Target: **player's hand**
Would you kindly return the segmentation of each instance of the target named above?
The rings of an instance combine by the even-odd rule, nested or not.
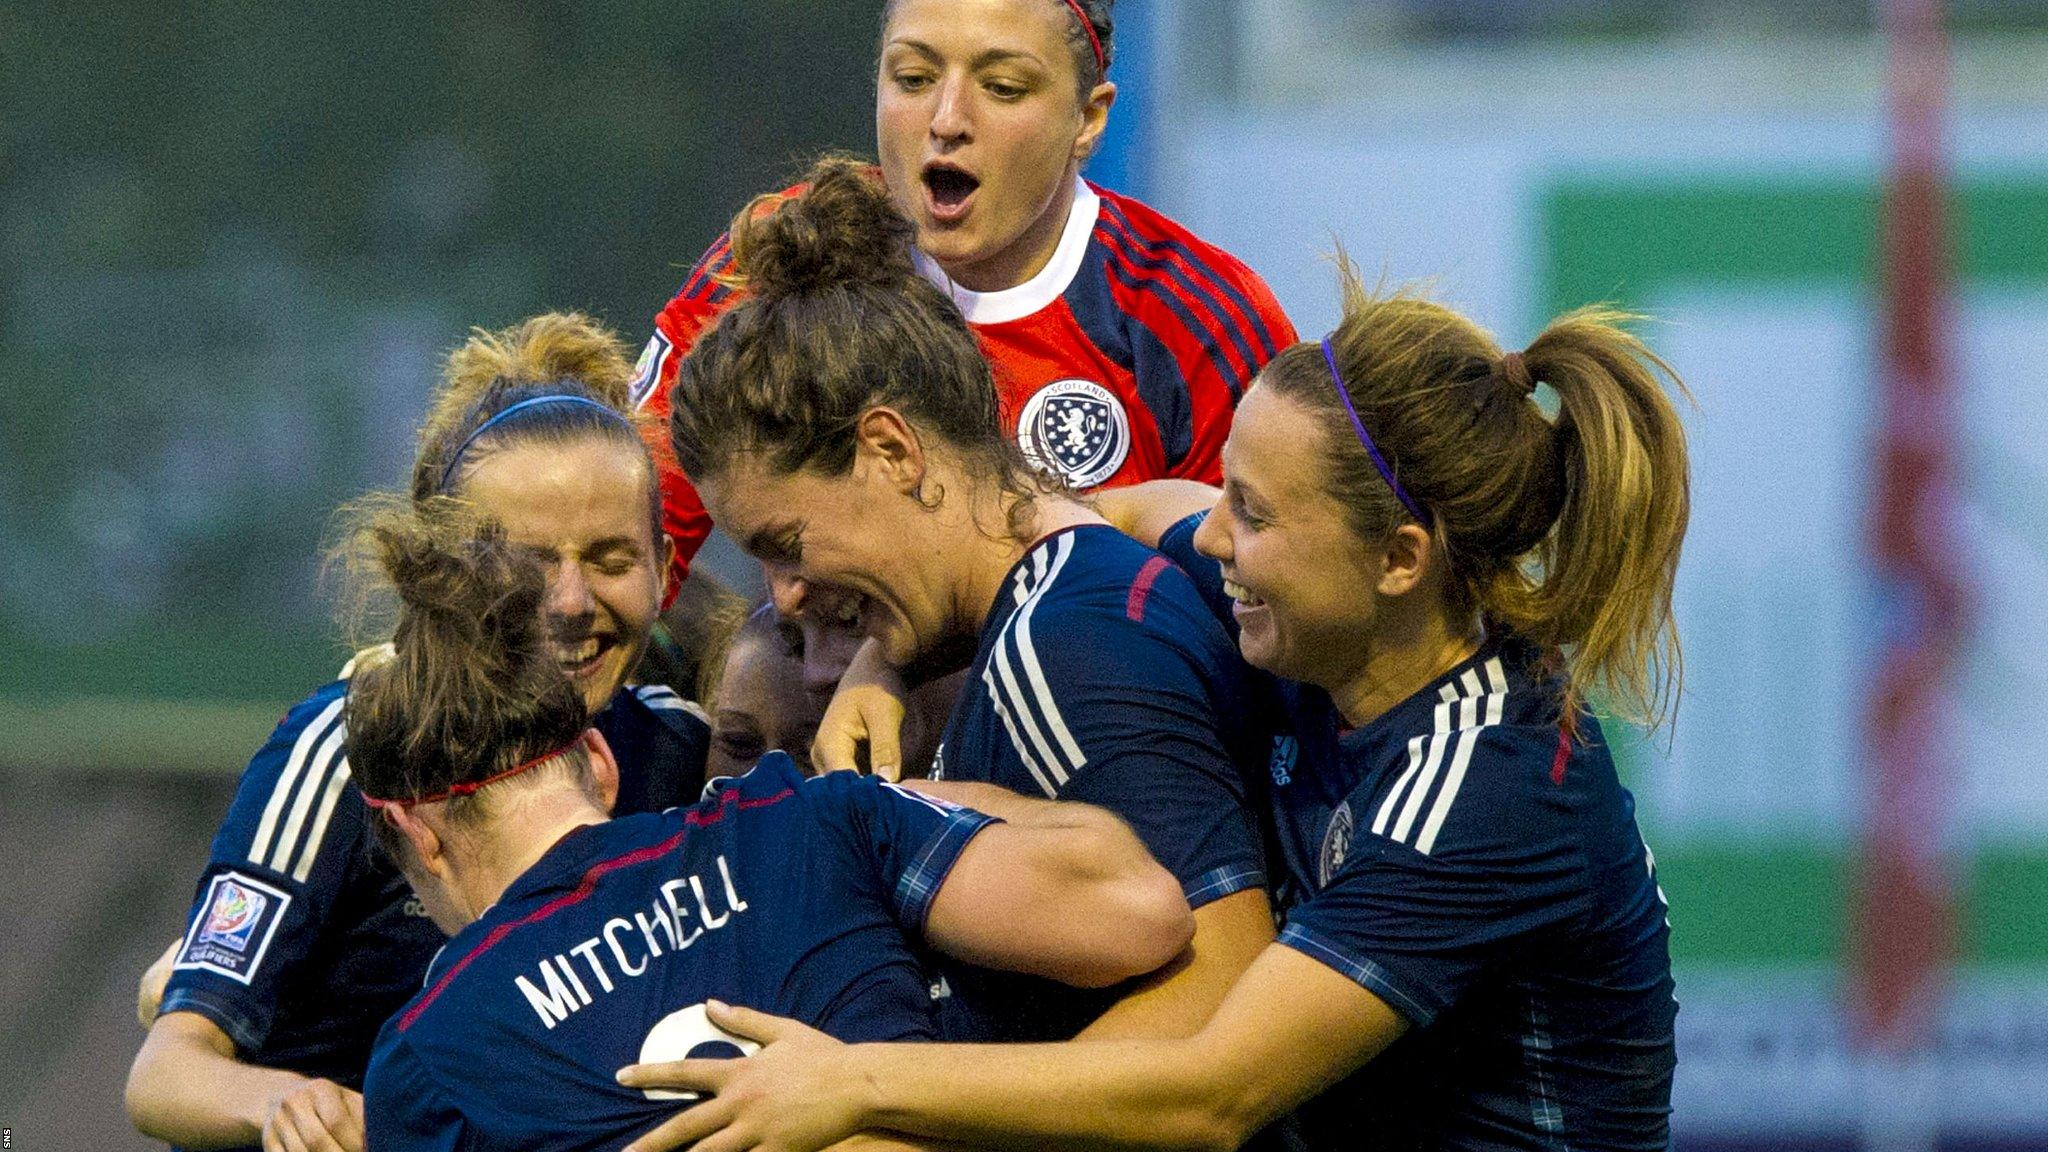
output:
[[[156,1019],[178,949],[183,940],[174,939],[161,955],[145,970],[140,979],[137,992],[137,1006],[138,1020],[145,1030],[149,1029]]]
[[[279,1098],[262,1130],[263,1152],[364,1152],[366,1141],[362,1095],[327,1080],[314,1078]]]
[[[902,778],[901,733],[906,710],[907,691],[898,672],[885,661],[877,641],[866,640],[843,676],[821,720],[811,748],[811,762],[819,773],[845,769],[866,770],[891,782]]]
[[[629,1087],[681,1089],[715,1094],[633,1141],[622,1152],[666,1152],[695,1145],[693,1152],[820,1152],[863,1128],[861,1109],[849,1092],[855,1080],[840,1067],[846,1047],[831,1037],[792,1020],[712,1001],[707,1005],[710,1021],[730,1033],[761,1042],[765,1046],[753,1056],[739,1059],[695,1059],[629,1066],[618,1073],[619,1082]]]

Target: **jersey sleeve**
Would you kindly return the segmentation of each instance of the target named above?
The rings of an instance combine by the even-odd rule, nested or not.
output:
[[[1193,545],[1193,537],[1209,513],[1205,510],[1191,514],[1171,527],[1161,536],[1156,549],[1171,560],[1190,578],[1203,602],[1234,637],[1237,632],[1231,597],[1225,592],[1219,563],[1197,551]]]
[[[296,971],[309,962],[366,846],[365,806],[352,784],[343,748],[343,691],[335,684],[291,710],[247,766],[226,818],[214,838],[159,1011],[191,1011],[213,1020],[244,1054],[262,1047],[271,1029],[280,997]]]
[[[1143,598],[1134,592],[1127,611],[1106,611],[1094,605],[1059,605],[1044,615],[1016,620],[1000,640],[976,689],[988,693],[1018,755],[1047,797],[1086,802],[1110,809],[1129,822],[1155,858],[1178,878],[1193,908],[1266,883],[1262,844],[1243,778],[1232,759],[1224,726],[1247,707],[1241,685],[1228,680],[1237,658],[1196,603],[1183,575],[1157,558]]]
[[[1390,799],[1387,814],[1341,806],[1323,845],[1324,864],[1335,871],[1326,886],[1291,911],[1278,941],[1353,979],[1421,1028],[1460,1000],[1489,969],[1510,962],[1534,941],[1583,921],[1589,910],[1584,853],[1561,813],[1514,789],[1509,772],[1495,771],[1507,757],[1523,753],[1516,734],[1495,729],[1477,738],[1461,777],[1456,771],[1461,755],[1452,753],[1440,788],[1424,794],[1430,802],[1408,819]]]
[[[873,778],[842,770],[818,779],[835,809],[844,812],[856,843],[875,870],[897,919],[906,931],[921,936],[935,897],[966,846],[984,828],[996,821],[992,817]]]
[[[366,1146],[379,1152],[460,1152],[473,1147],[463,1115],[411,1045],[400,1037],[381,1047],[369,1069],[365,1083],[364,1102]]]
[[[686,575],[691,562],[713,526],[698,494],[677,463],[668,434],[667,419],[678,366],[702,332],[712,326],[734,298],[734,291],[717,279],[731,266],[730,238],[722,235],[693,266],[680,289],[656,317],[656,330],[640,356],[632,389],[633,401],[649,419],[647,438],[660,475],[664,529],[676,543],[676,574]]]

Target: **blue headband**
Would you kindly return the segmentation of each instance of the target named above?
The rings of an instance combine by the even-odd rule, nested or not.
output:
[[[549,394],[535,397],[510,405],[482,423],[467,436],[451,455],[440,482],[440,491],[446,492],[467,450],[484,434],[524,410],[547,404],[572,404],[590,407],[631,429],[631,423],[613,408],[590,398],[567,394]]]
[[[1433,521],[1428,513],[1400,484],[1359,417],[1336,361],[1330,337],[1326,335],[1321,342],[1321,348],[1337,391],[1359,439],[1367,451],[1373,463],[1398,501],[1426,529]]]

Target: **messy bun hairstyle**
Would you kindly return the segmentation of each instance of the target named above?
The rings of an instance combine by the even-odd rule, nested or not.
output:
[[[1019,450],[1002,434],[994,380],[964,319],[949,299],[916,272],[910,255],[914,228],[893,206],[875,170],[850,157],[830,157],[813,166],[799,195],[759,198],[736,216],[731,231],[737,282],[748,294],[703,335],[679,366],[669,430],[682,470],[699,481],[716,481],[739,453],[756,454],[777,475],[806,471],[841,476],[853,466],[856,422],[870,408],[886,405],[902,414],[928,442],[956,456],[972,476],[1024,497],[1053,485],[1029,468]]]
[[[541,610],[546,585],[538,566],[488,522],[480,522],[457,501],[437,496],[417,509],[394,507],[357,528],[357,549],[372,557],[400,603],[390,654],[360,664],[351,678],[345,709],[346,749],[354,780],[367,797],[407,803],[481,781],[575,741],[589,724],[584,700],[553,659]],[[448,814],[454,820],[473,810],[474,796],[450,799]],[[579,748],[560,758],[565,770],[588,766]]]
[[[639,455],[647,469],[653,543],[660,540],[660,497],[652,460],[630,396],[634,369],[618,336],[589,317],[575,312],[544,313],[502,330],[473,329],[470,338],[448,356],[440,389],[419,434],[418,450],[409,488],[415,502],[457,491],[470,469],[493,453],[522,443],[558,446],[592,436],[611,441]],[[589,403],[545,401],[550,397],[567,397]]]

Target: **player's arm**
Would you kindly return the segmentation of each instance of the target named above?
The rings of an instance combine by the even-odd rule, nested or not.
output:
[[[1160,540],[1169,529],[1189,516],[1214,506],[1221,490],[1194,480],[1164,479],[1119,488],[1094,490],[1085,497],[1095,510],[1120,531],[1151,547],[1158,547]]]
[[[283,1148],[356,1152],[364,1148],[364,1123],[361,1096],[332,1082],[238,1062],[232,1040],[214,1021],[193,1012],[171,1011],[157,1018],[130,1072],[125,1097],[129,1117],[142,1133],[191,1149],[222,1148],[261,1143],[266,1150]]]
[[[630,1145],[627,1152],[659,1152],[696,1143],[698,1152],[812,1152],[856,1131],[879,1128],[985,1146],[1031,1150],[1112,1146],[1228,1152],[1268,1123],[1328,1087],[1385,1049],[1408,1025],[1398,1013],[1353,980],[1291,948],[1273,946],[1262,952],[1206,1026],[1190,1038],[1037,1045],[842,1045],[797,1023],[742,1009],[714,1007],[712,1020],[728,1030],[769,1043],[746,1061],[691,1060],[627,1069],[620,1080],[633,1087],[674,1086],[717,1094]]]
[[[348,790],[340,733],[340,695],[332,685],[292,709],[250,761],[211,848],[211,858],[171,967],[159,1014],[131,1070],[127,1093],[130,1116],[142,1131],[193,1148],[253,1143],[267,1124],[349,1137],[361,1147],[360,1102],[336,1085],[250,1064],[239,1057],[260,1048],[269,1034],[280,996],[311,955],[362,847],[361,801]],[[223,937],[206,939],[200,929],[217,916],[239,919]],[[277,818],[300,797],[307,797],[302,821]]]
[[[1193,932],[1182,934],[1182,948],[1167,959],[1131,969],[1124,975],[1151,974],[1079,1034],[1087,1039],[1186,1036],[1203,1025],[1237,978],[1274,938],[1271,910],[1263,888],[1251,888],[1202,905],[1188,920]],[[1020,823],[1042,809],[1051,813],[1103,811],[1088,806],[1030,799],[989,784],[916,780],[905,786]],[[1154,882],[1177,886],[1170,874],[1154,864]],[[1066,920],[1067,931],[1089,929],[1090,924]],[[988,967],[1016,967],[977,959]],[[1007,912],[990,923],[1008,924]],[[990,924],[969,924],[970,929],[987,930]],[[986,915],[984,909],[968,908],[970,915]],[[1184,910],[1184,896],[1171,902]]]
[[[1080,987],[1106,987],[1159,968],[1184,950],[1195,927],[1179,883],[1153,859],[1128,825],[1108,811],[1087,805],[1029,799],[990,785],[920,781],[922,791],[977,808],[1002,820],[981,830],[963,850],[937,891],[925,924],[926,941],[944,953],[981,966],[1035,974]]]

